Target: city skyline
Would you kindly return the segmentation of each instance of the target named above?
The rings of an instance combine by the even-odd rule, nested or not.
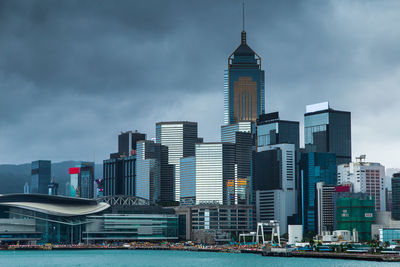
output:
[[[240,44],[241,20],[241,1],[231,1],[212,3],[157,2],[166,8],[150,9],[157,1],[148,4],[123,2],[118,6],[107,6],[106,2],[96,7],[71,1],[57,5],[44,1],[21,6],[17,3],[3,2],[0,14],[0,19],[5,26],[0,31],[6,37],[0,57],[0,87],[3,93],[0,108],[4,117],[1,123],[0,148],[2,152],[1,163],[24,163],[39,159],[57,161],[73,159],[92,160],[101,161],[117,148],[114,136],[122,131],[136,130],[147,134],[148,139],[155,137],[155,122],[185,120],[199,122],[199,135],[207,141],[219,141],[223,117],[224,72],[227,56]],[[389,1],[381,5],[376,2],[350,2],[320,3],[309,1],[294,4],[248,1],[246,8],[246,28],[248,44],[262,57],[266,77],[265,88],[265,112],[279,111],[286,119],[300,121],[300,146],[304,146],[303,124],[306,105],[328,100],[335,109],[352,112],[352,157],[362,154],[367,154],[367,160],[379,162],[389,168],[400,166],[400,161],[390,149],[400,144],[396,137],[396,125],[390,123],[400,108],[395,106],[395,98],[400,95],[396,87],[400,78],[399,66],[394,57],[399,49],[396,40],[395,22],[400,16],[388,10],[400,7],[398,3]],[[236,18],[217,20],[229,13]],[[153,16],[159,18],[151,23],[147,19]],[[67,17],[68,11],[75,11],[71,18]]]

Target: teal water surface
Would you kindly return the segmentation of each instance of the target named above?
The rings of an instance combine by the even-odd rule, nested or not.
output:
[[[330,259],[289,258],[269,257],[264,257],[254,254],[241,254],[221,253],[203,252],[169,251],[123,250],[73,250],[69,251],[0,251],[0,266],[28,266],[32,267],[41,266],[80,266],[84,267],[101,266],[110,266],[114,267],[131,266],[191,266],[195,267],[202,266],[210,267],[215,266],[243,267],[244,266],[279,266],[310,267],[329,267],[333,266],[338,267],[378,267],[400,266],[400,263],[387,263],[364,261],[334,260]]]

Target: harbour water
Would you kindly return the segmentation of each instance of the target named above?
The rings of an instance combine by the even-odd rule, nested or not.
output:
[[[202,252],[176,251],[133,250],[70,250],[56,251],[0,251],[0,266],[28,266],[32,267],[41,266],[79,266],[83,267],[102,266],[122,267],[129,266],[165,266],[169,267],[183,266],[187,267],[191,266],[195,267],[204,266],[208,267],[219,266],[239,267],[250,266],[284,266],[307,267],[362,267],[379,267],[399,266],[399,263],[388,263],[363,261],[323,259],[295,258],[263,257],[261,255],[251,254]]]

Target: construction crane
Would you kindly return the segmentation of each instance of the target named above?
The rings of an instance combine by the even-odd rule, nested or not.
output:
[[[277,243],[279,246],[281,245],[280,240],[280,229],[279,222],[276,220],[271,220],[268,222],[258,222],[257,225],[256,242],[259,243],[260,241],[260,236],[262,239],[262,244],[264,245],[269,242],[265,241],[264,232],[264,226],[266,227],[270,227],[272,228],[271,239],[271,244],[274,244],[275,242],[275,237],[277,237]]]

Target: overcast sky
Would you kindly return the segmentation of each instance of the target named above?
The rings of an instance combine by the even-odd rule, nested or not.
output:
[[[149,139],[155,136],[155,122],[170,120],[190,120],[199,122],[199,134],[207,141],[218,141],[220,137],[220,126],[223,122],[223,73],[227,66],[227,57],[240,43],[242,5],[240,0],[222,1],[71,1],[3,1],[0,6],[0,164],[29,162],[38,159],[50,159],[55,162],[65,160],[94,160],[100,162],[117,150],[117,136],[120,131],[135,130],[147,133]],[[266,1],[246,0],[246,28],[249,44],[262,58],[262,65],[266,72],[266,112],[280,111],[281,119],[300,121],[302,125],[306,105],[327,100],[333,108],[352,112],[352,142],[353,158],[360,154],[367,154],[367,160],[380,162],[387,167],[400,167],[400,125],[398,116],[400,112],[400,1]]]

